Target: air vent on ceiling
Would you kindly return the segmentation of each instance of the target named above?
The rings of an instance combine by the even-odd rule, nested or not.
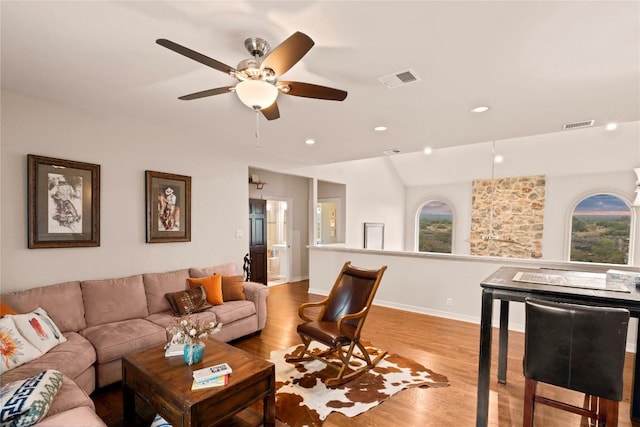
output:
[[[422,80],[411,68],[406,70],[400,71],[384,76],[378,78],[379,81],[386,87],[390,89],[395,88],[413,83],[418,82]]]
[[[382,152],[386,155],[394,155],[403,153],[403,150],[398,148],[392,148],[394,149],[389,149]]]
[[[587,121],[583,121],[577,122],[564,124],[563,126],[563,130],[569,130],[579,128],[594,126],[595,120],[585,120]]]

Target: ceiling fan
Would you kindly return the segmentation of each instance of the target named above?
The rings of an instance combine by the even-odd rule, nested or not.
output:
[[[346,91],[308,83],[289,81],[279,81],[278,78],[292,67],[310,50],[314,43],[310,37],[301,32],[296,32],[274,49],[270,50],[270,45],[264,40],[260,38],[250,38],[245,40],[245,47],[253,57],[241,61],[236,68],[230,66],[188,48],[166,39],[157,39],[156,43],[187,57],[231,76],[239,81],[235,86],[226,86],[198,92],[178,97],[182,100],[191,100],[216,95],[235,92],[243,103],[256,111],[260,111],[269,120],[279,119],[280,115],[276,99],[279,93],[296,96],[319,99],[342,101],[348,96]]]

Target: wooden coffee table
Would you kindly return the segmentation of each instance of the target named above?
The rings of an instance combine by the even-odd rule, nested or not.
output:
[[[186,365],[182,356],[165,358],[163,346],[156,346],[129,354],[123,358],[122,371],[124,422],[126,426],[134,426],[136,417],[135,402],[136,395],[153,407],[154,410],[175,427],[202,426],[211,426],[229,423],[242,410],[252,411],[249,406],[261,399],[263,400],[263,416],[253,417],[260,419],[260,424],[271,427],[275,426],[275,365],[270,362],[227,344],[210,338],[206,343],[204,361],[190,366]],[[192,371],[225,362],[229,364],[233,371],[226,386],[191,391]]]

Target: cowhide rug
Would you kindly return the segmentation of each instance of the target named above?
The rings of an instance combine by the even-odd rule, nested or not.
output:
[[[303,346],[295,346],[282,351],[272,351],[270,358],[276,366],[276,418],[292,427],[313,426],[321,426],[324,420],[335,410],[349,417],[355,416],[376,406],[403,389],[410,387],[441,387],[450,385],[447,378],[428,369],[414,361],[395,354],[387,354],[375,367],[350,382],[336,388],[327,388],[322,380],[335,376],[337,371],[316,360],[297,363],[287,363],[284,359],[300,351]],[[368,352],[374,357],[380,350],[367,345]],[[314,342],[311,347],[317,351],[322,348]]]

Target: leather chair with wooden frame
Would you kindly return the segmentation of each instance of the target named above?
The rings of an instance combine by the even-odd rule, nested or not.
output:
[[[386,351],[380,351],[373,361],[360,340],[361,331],[387,265],[375,270],[367,270],[352,266],[349,260],[343,266],[328,296],[320,302],[303,303],[299,308],[299,316],[305,322],[298,325],[297,330],[305,347],[297,356],[286,358],[286,362],[295,363],[316,359],[338,370],[337,376],[325,380],[325,386],[334,387],[352,380],[375,366],[385,355]],[[325,345],[327,349],[319,352],[308,350],[312,341],[316,341]],[[352,365],[352,358],[357,358],[365,362],[358,367]],[[317,312],[320,307],[317,317],[311,318],[311,311]],[[327,360],[331,356],[339,362]]]
[[[628,322],[630,314],[627,309],[597,307],[528,299],[525,303],[526,322],[525,327],[525,350],[524,365],[525,387],[523,427],[533,427],[535,404],[542,404],[587,417],[597,426],[616,427],[618,419],[618,404],[622,398],[623,372]],[[538,381],[585,393],[585,404],[581,407],[538,395],[536,391]]]

